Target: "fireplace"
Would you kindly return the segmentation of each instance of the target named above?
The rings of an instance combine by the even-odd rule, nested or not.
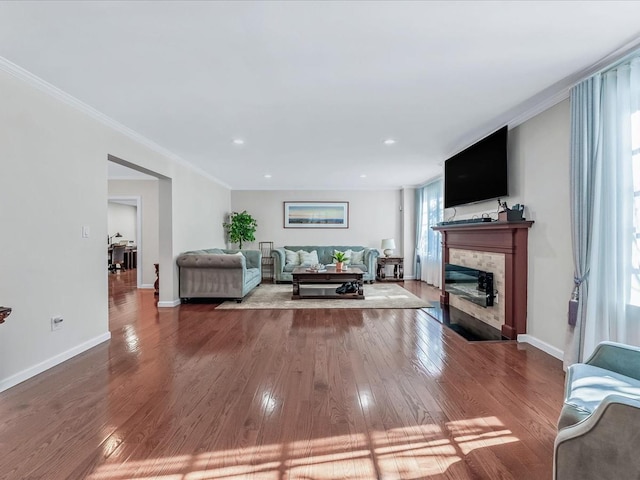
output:
[[[444,281],[445,291],[451,294],[457,295],[471,302],[486,308],[494,305],[495,290],[494,289],[494,278],[493,273],[460,265],[446,263]]]
[[[484,223],[437,226],[431,228],[442,233],[443,255],[443,277],[446,283],[446,264],[450,263],[493,273],[493,288],[499,292],[498,297],[494,299],[492,308],[485,307],[460,299],[459,295],[451,292],[452,305],[499,329],[504,337],[515,340],[519,334],[525,334],[527,330],[526,316],[527,312],[527,245],[528,231],[533,221],[520,221],[514,222],[498,221]],[[450,305],[449,292],[444,285],[440,302],[446,306]]]

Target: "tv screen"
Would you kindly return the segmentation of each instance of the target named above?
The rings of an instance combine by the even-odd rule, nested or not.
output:
[[[497,198],[508,194],[507,173],[507,125],[445,161],[444,168],[444,204],[445,208]]]

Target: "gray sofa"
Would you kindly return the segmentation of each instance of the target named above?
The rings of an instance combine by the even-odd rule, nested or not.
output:
[[[308,252],[317,251],[319,262],[326,265],[333,263],[332,256],[335,250],[342,251],[350,250],[355,251],[364,251],[363,263],[357,264],[348,264],[360,268],[365,272],[363,276],[363,281],[372,283],[375,281],[377,258],[379,255],[379,250],[360,246],[285,246],[283,247],[274,249],[272,252],[274,275],[274,280],[278,283],[292,281],[292,272],[295,267],[300,265],[290,263],[286,264],[286,258],[285,249],[290,251],[297,252],[301,250]]]
[[[640,348],[613,342],[601,342],[586,362],[571,365],[567,371],[564,403],[558,423],[558,432],[555,442],[553,480],[614,480],[640,478],[640,456],[637,451],[640,438]]]
[[[240,302],[250,291],[261,283],[261,251],[255,250],[215,249],[210,249],[185,252],[177,258],[177,264],[179,268],[179,296],[184,303],[192,298],[233,298]]]

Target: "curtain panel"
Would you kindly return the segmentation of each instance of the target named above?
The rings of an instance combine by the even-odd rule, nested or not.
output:
[[[417,192],[416,205],[421,204],[419,208],[421,215],[417,219],[417,226],[416,231],[420,232],[417,244],[417,251],[420,261],[416,272],[421,280],[437,287],[441,287],[442,265],[442,250],[440,234],[430,228],[442,221],[444,208],[443,201],[443,182],[441,178],[421,188],[421,192]]]
[[[640,320],[635,309],[629,309],[634,271],[632,254],[636,243],[634,202],[633,131],[632,116],[640,111],[640,58],[636,57],[604,72],[595,75],[573,88],[571,96],[571,222],[574,257],[577,310],[575,327],[569,330],[565,359],[565,366],[587,358],[599,342],[606,340],[637,344],[640,340]]]
[[[415,190],[415,212],[416,230],[415,246],[416,244],[414,259],[414,272],[416,280],[422,280],[421,271],[421,264],[422,260],[421,255],[421,249],[423,234],[422,228],[423,220],[423,212],[424,188],[422,187]]]

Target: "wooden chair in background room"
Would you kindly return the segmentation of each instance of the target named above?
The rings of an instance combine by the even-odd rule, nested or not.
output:
[[[109,269],[112,273],[115,273],[119,265],[121,271],[125,271],[124,259],[125,255],[126,245],[113,245],[112,249],[111,262]]]

